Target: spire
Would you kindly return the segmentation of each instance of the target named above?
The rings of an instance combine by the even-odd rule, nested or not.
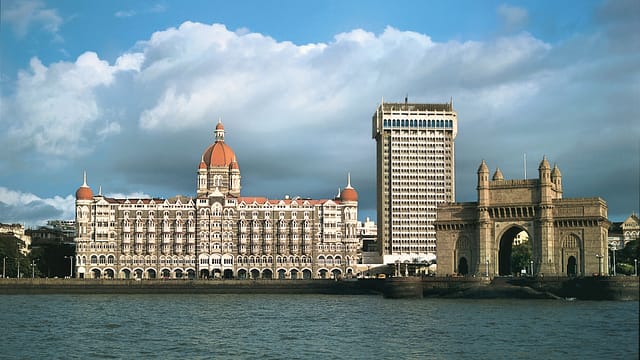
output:
[[[493,176],[492,180],[496,181],[497,180],[504,180],[504,177],[500,169],[501,168],[497,168]]]
[[[546,155],[544,155],[542,160],[539,166],[539,170],[545,169],[546,170],[550,170],[550,166],[548,161]]]
[[[347,189],[352,189],[350,182],[350,173],[348,173],[348,182],[346,187],[344,188]]]
[[[489,172],[488,167],[484,159],[483,159],[478,169],[478,173],[487,173]]]
[[[83,182],[82,187],[88,187],[87,182],[86,170],[84,171],[83,172]]]
[[[97,195],[102,196],[102,187],[103,186],[99,185],[99,194]]]

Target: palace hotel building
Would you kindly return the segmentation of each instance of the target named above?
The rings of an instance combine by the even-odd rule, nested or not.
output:
[[[359,243],[357,233],[358,194],[348,181],[346,187],[333,198],[322,200],[295,198],[273,199],[241,195],[241,172],[235,153],[226,142],[223,124],[219,121],[215,129],[214,142],[204,150],[197,168],[196,197],[178,196],[169,199],[153,198],[112,198],[94,193],[85,180],[76,193],[76,222],[77,226],[75,272],[78,277],[95,278],[234,278],[238,279],[253,278],[302,279],[333,278],[354,275],[358,259]]]

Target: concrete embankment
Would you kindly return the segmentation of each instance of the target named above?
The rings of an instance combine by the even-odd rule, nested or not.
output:
[[[388,298],[409,298],[432,297],[480,299],[512,298],[517,299],[559,299],[574,298],[584,300],[639,300],[638,277],[595,277],[573,278],[562,277],[528,278],[512,278],[508,277],[491,279],[485,278],[445,278],[432,277],[428,278],[388,278],[383,287],[383,295]]]
[[[487,299],[507,298],[520,299],[546,299],[573,298],[585,300],[639,300],[638,277],[592,277],[576,278],[556,277],[534,278],[482,278],[464,277],[460,278],[444,277],[400,277],[383,279],[360,279],[356,281],[311,280],[140,280],[56,279],[0,279],[0,294],[144,294],[148,293],[199,294],[314,294],[357,295],[381,294],[387,298],[420,298],[425,297]]]
[[[227,293],[234,294],[337,294],[354,295],[377,294],[379,285],[374,282],[319,280],[147,280],[119,280],[75,279],[0,279],[0,294],[133,294],[160,293],[175,294],[183,293],[190,294],[223,294]]]

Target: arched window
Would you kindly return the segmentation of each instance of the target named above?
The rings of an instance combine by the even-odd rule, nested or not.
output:
[[[90,259],[90,263],[93,265],[97,264],[98,258],[96,255],[92,255]]]

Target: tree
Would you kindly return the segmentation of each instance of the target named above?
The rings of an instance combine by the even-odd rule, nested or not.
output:
[[[629,275],[633,274],[635,270],[634,260],[640,260],[640,249],[638,245],[640,241],[637,239],[627,243],[624,248],[616,252],[616,271],[619,273]]]
[[[519,273],[523,269],[528,269],[532,257],[531,254],[531,247],[528,241],[524,241],[518,245],[513,245],[512,250],[511,273]]]
[[[18,267],[20,268],[21,277],[25,277],[31,270],[30,266],[31,263],[29,258],[20,251],[24,246],[24,242],[12,234],[0,234],[0,260],[3,260],[7,277],[17,277]]]

